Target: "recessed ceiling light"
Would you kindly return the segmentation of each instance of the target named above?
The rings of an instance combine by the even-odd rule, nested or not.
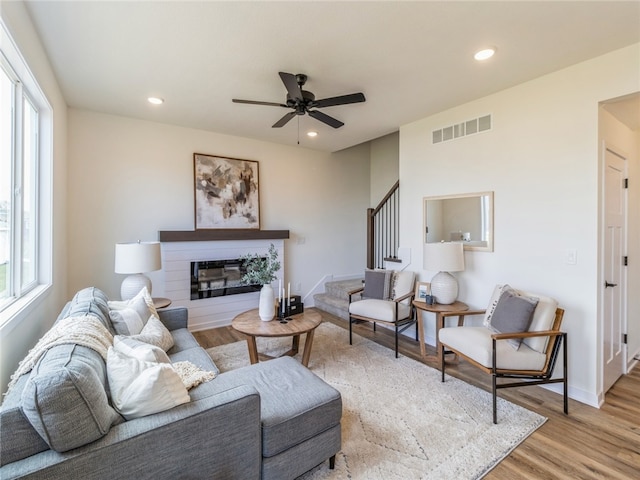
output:
[[[474,58],[479,61],[481,61],[486,60],[490,58],[494,55],[496,51],[496,47],[489,47],[491,48],[486,48],[479,51],[474,55]]]
[[[157,97],[148,97],[148,102],[155,105],[159,105],[164,103],[164,99]]]
[[[316,137],[318,134],[318,132],[314,131],[309,131],[308,133],[307,131],[307,136],[312,137]]]

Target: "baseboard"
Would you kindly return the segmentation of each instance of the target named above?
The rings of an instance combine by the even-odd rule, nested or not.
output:
[[[214,320],[200,321],[196,323],[189,321],[188,329],[190,332],[194,332],[217,328],[221,327],[230,326],[233,319],[233,317],[229,318],[217,319]]]

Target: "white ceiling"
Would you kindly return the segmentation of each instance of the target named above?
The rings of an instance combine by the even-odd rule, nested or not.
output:
[[[236,104],[230,100],[236,98],[284,103],[286,92],[277,72],[306,73],[309,79],[305,88],[321,98],[363,91],[368,101],[364,103],[322,109],[346,124],[335,130],[307,116],[299,117],[300,146],[333,152],[397,131],[399,126],[599,55],[640,41],[640,2],[590,1],[476,1],[296,2],[246,1],[155,2],[41,1],[25,1],[48,54],[69,106],[291,145],[298,141],[298,123],[295,119],[279,130],[270,127],[289,110],[280,107]],[[472,60],[473,52],[489,44],[498,47],[494,58],[482,64]],[[145,101],[150,94],[166,99],[163,106],[152,106]],[[302,135],[312,128],[320,133],[314,140]]]

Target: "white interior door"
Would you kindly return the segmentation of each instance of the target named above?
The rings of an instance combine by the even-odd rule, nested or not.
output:
[[[626,354],[622,336],[625,331],[625,274],[623,264],[626,235],[625,231],[626,199],[624,184],[626,173],[626,165],[625,158],[608,148],[605,148],[604,187],[604,223],[605,232],[603,256],[604,260],[603,271],[605,280],[602,288],[604,340],[603,359],[604,363],[603,380],[603,393],[607,391],[625,371]]]

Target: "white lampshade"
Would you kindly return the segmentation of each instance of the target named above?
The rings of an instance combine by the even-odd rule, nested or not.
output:
[[[161,269],[161,250],[159,242],[138,242],[132,243],[118,243],[115,247],[115,272],[122,274],[131,274],[123,280],[121,287],[121,299],[126,300],[132,298],[146,286],[150,294],[152,289],[151,280],[142,273],[154,271]]]
[[[424,245],[423,265],[425,270],[438,272],[431,281],[431,293],[435,298],[436,303],[443,304],[450,304],[456,301],[458,293],[458,284],[456,279],[449,272],[464,271],[464,256],[462,243],[446,242],[428,243]]]

